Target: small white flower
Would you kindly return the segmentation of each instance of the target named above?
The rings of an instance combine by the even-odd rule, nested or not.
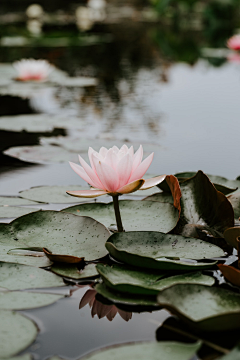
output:
[[[50,73],[53,69],[52,65],[51,65],[45,60],[25,59],[21,60],[13,63],[13,66],[17,72],[17,80],[24,81],[42,81],[47,79]]]

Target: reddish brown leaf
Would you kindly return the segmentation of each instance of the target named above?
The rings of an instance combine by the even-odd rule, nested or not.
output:
[[[231,266],[220,264],[218,266],[219,269],[227,280],[233,284],[233,285],[240,286],[240,270],[237,269]]]
[[[43,250],[46,255],[49,259],[50,261],[55,262],[59,262],[63,263],[74,264],[79,263],[84,261],[84,258],[81,258],[69,255],[65,255],[55,254],[51,253],[48,249],[44,248],[43,249]]]
[[[171,175],[167,175],[165,179],[169,187],[173,197],[174,201],[174,207],[178,209],[179,213],[179,217],[180,216],[181,210],[181,206],[180,202],[181,198],[181,191],[178,179],[175,176]]]

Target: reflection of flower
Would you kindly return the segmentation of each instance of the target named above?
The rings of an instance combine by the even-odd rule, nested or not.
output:
[[[52,70],[52,66],[45,60],[26,59],[22,59],[22,60],[12,63],[17,72],[17,80],[26,81],[32,80],[37,81],[39,81],[46,80]]]
[[[240,61],[240,54],[236,53],[233,53],[231,54],[227,57],[228,61],[234,63],[238,63],[239,65]]]
[[[132,314],[131,312],[127,312],[119,309],[114,305],[107,305],[103,304],[94,298],[97,293],[95,289],[89,289],[84,295],[81,300],[79,305],[79,309],[83,308],[85,305],[89,304],[90,308],[92,309],[91,312],[93,318],[96,314],[97,315],[99,319],[100,319],[106,316],[109,321],[112,321],[114,317],[115,317],[117,313],[126,321],[128,321],[132,318]]]
[[[129,149],[125,144],[119,149],[116,145],[108,150],[103,146],[98,153],[90,147],[88,152],[91,168],[79,155],[79,160],[82,166],[70,162],[72,169],[83,179],[95,188],[91,190],[75,191],[68,191],[67,193],[74,196],[83,197],[94,197],[109,194],[113,196],[130,193],[139,189],[144,190],[152,187],[160,183],[166,176],[158,176],[147,180],[143,180],[142,177],[146,172],[150,165],[153,159],[153,153],[149,155],[146,159],[142,161],[143,153],[143,149],[141,145],[134,155],[133,145]]]
[[[231,37],[227,42],[228,49],[229,48],[233,50],[240,50],[240,35],[235,35]]]

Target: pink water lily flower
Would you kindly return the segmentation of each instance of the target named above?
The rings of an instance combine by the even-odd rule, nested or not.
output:
[[[141,144],[139,148],[134,154],[133,146],[129,147],[129,148],[124,144],[120,149],[116,146],[114,146],[108,150],[103,146],[98,153],[90,147],[88,153],[89,159],[91,166],[88,165],[80,155],[79,159],[81,166],[70,162],[71,167],[78,175],[92,186],[92,189],[79,191],[66,191],[70,195],[80,197],[89,197],[91,198],[107,194],[111,195],[115,197],[119,195],[131,193],[137,190],[146,190],[158,184],[164,180],[165,175],[157,176],[146,180],[142,179],[152,162],[154,153],[150,154],[147,158],[142,161],[143,155],[143,149]]]
[[[236,51],[240,50],[240,33],[239,35],[235,35],[228,39],[227,44],[228,48],[229,48]]]
[[[46,60],[24,59],[21,60],[13,63],[13,66],[17,72],[17,78],[15,79],[22,81],[42,81],[47,79],[49,75],[53,68]]]

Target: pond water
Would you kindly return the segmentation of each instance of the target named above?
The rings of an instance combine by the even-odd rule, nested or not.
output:
[[[67,72],[70,77],[84,76],[95,77],[99,83],[95,86],[84,87],[52,86],[48,84],[26,96],[18,90],[13,93],[0,95],[0,122],[1,152],[15,146],[31,146],[39,144],[40,139],[61,136],[77,139],[84,138],[88,139],[89,146],[95,147],[96,138],[105,141],[119,140],[146,144],[155,151],[154,159],[148,172],[154,174],[173,174],[183,171],[195,171],[200,169],[209,174],[224,176],[232,180],[240,175],[239,127],[240,64],[228,61],[223,57],[204,58],[202,48],[213,47],[214,37],[208,37],[199,31],[178,31],[156,23],[125,22],[121,24],[98,24],[88,35],[109,36],[108,40],[84,46],[50,47],[38,46],[1,46],[0,63],[11,63],[22,58],[38,57],[47,59],[58,68]],[[44,360],[54,354],[70,360],[74,360],[91,351],[102,347],[125,342],[145,340],[155,340],[156,330],[169,314],[164,310],[151,312],[135,313],[127,323],[118,314],[111,322],[105,317],[101,319],[91,317],[91,310],[87,305],[79,310],[79,303],[88,287],[78,289],[70,284],[67,289],[75,290],[72,295],[46,307],[22,312],[37,323],[40,331],[35,342],[21,353],[31,353],[36,360]],[[1,154],[0,181],[0,195],[18,195],[19,191],[42,185],[79,185],[85,184],[71,169],[67,162],[53,162],[51,158],[44,160],[42,164],[35,164],[38,160],[36,155],[26,162]],[[1,116],[45,114],[49,119],[53,116],[79,119],[82,128],[60,129],[46,132],[42,131],[37,132],[1,130]],[[222,48],[233,29],[221,29],[217,47]],[[59,210],[67,206],[67,204],[42,205],[43,209]],[[5,35],[2,29],[2,37],[15,31],[8,26]],[[54,29],[46,27],[45,34],[51,34]],[[66,28],[65,32],[75,33],[71,26]],[[2,223],[12,219],[1,219]],[[77,155],[72,152],[77,163]],[[62,32],[57,26],[55,31]]]

